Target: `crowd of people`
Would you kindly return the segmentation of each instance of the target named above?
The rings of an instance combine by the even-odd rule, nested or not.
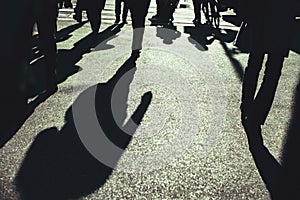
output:
[[[252,149],[258,148],[264,144],[261,136],[253,137],[253,133],[259,132],[267,117],[272,105],[283,65],[285,57],[288,56],[292,37],[295,14],[292,0],[283,4],[277,1],[256,1],[246,1],[241,11],[243,20],[247,22],[250,32],[251,44],[248,62],[245,72],[242,86],[241,111],[241,120],[249,138],[249,144]],[[8,29],[1,33],[1,38],[5,38],[1,52],[1,60],[3,61],[5,70],[1,83],[1,93],[6,96],[1,99],[2,110],[8,110],[10,113],[13,110],[25,110],[27,104],[26,87],[21,80],[21,71],[31,46],[31,41],[33,25],[37,24],[40,42],[40,49],[44,55],[45,63],[47,70],[47,83],[44,92],[51,95],[57,91],[56,69],[57,63],[57,48],[55,38],[57,16],[60,8],[64,7],[69,8],[74,8],[70,0],[59,0],[58,2],[49,0],[24,0],[15,8],[13,3],[7,3],[8,8],[2,14],[13,17],[2,25]],[[120,23],[127,24],[127,16],[129,11],[131,14],[133,32],[132,41],[133,46],[132,55],[138,56],[142,47],[141,44],[143,38],[135,36],[142,33],[137,29],[145,27],[145,22],[151,0],[115,0],[115,23]],[[73,18],[78,22],[82,22],[82,11],[85,10],[92,30],[92,35],[96,38],[101,25],[101,13],[105,6],[106,0],[77,0]],[[156,0],[157,8],[157,13],[149,20],[154,21],[159,21],[170,22],[174,20],[173,14],[178,4],[179,0]],[[193,0],[195,17],[193,23],[201,23],[200,6],[203,0]],[[256,95],[259,74],[262,68],[263,61],[266,54],[267,56],[266,67],[263,80]],[[7,12],[14,12],[14,16],[13,14]],[[279,29],[275,27],[282,27]]]

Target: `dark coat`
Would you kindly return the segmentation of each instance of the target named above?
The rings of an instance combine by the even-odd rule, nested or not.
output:
[[[242,11],[242,15],[244,19],[248,25],[248,30],[251,31],[251,38],[252,44],[250,48],[250,52],[253,51],[257,52],[270,53],[275,53],[281,55],[288,56],[293,36],[293,29],[295,21],[295,0],[277,1],[279,0],[245,0]]]

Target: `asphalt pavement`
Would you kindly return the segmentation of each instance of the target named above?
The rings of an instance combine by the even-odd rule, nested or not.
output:
[[[6,200],[19,199],[184,199],[270,199],[269,194],[259,174],[248,148],[247,139],[240,121],[240,104],[242,80],[247,61],[248,54],[240,52],[232,43],[238,30],[234,13],[230,10],[223,12],[219,29],[212,29],[206,24],[195,28],[193,24],[193,10],[191,2],[187,1],[187,6],[178,7],[174,14],[174,25],[166,27],[160,26],[152,26],[150,21],[146,20],[142,52],[135,65],[129,58],[131,53],[132,35],[131,21],[128,15],[128,25],[114,25],[114,0],[107,0],[106,6],[102,14],[102,21],[97,45],[92,46],[89,42],[90,26],[84,13],[83,23],[77,23],[72,17],[72,9],[62,8],[59,13],[57,38],[59,66],[58,70],[59,82],[57,93],[36,104],[34,111],[15,134],[0,151],[0,199]],[[279,162],[282,157],[281,153],[293,110],[294,92],[299,79],[300,61],[299,51],[295,50],[286,59],[272,109],[263,128],[264,144]],[[114,143],[106,139],[111,137],[117,141],[121,138],[127,141],[124,151]],[[147,19],[156,13],[155,1],[152,1]],[[127,137],[119,136],[117,129],[127,133]],[[32,96],[28,101],[35,102],[37,96]],[[105,138],[99,136],[99,132],[104,132]],[[104,125],[97,122],[104,119]],[[95,108],[100,107],[100,113]],[[110,118],[116,120],[111,123]],[[112,113],[108,112],[111,107]]]

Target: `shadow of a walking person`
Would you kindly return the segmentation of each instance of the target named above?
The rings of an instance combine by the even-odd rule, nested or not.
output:
[[[148,92],[144,94],[139,105],[127,123],[123,126],[118,126],[113,112],[112,103],[112,97],[116,84],[122,79],[121,89],[123,92],[115,94],[118,101],[118,112],[122,116],[118,118],[125,120],[126,114],[129,86],[134,76],[136,69],[136,57],[131,56],[108,82],[95,85],[83,91],[68,110],[65,116],[65,123],[61,130],[54,127],[45,130],[38,134],[27,153],[15,179],[17,188],[22,199],[59,199],[68,199],[79,198],[90,194],[103,185],[109,177],[140,123],[152,99],[152,93]],[[112,150],[107,148],[110,145],[121,150],[117,156],[113,155]],[[97,142],[93,138],[101,138]],[[87,143],[84,139],[88,139],[91,143]],[[101,127],[100,131],[94,127]],[[90,124],[96,121],[96,124]]]
[[[98,34],[97,43],[94,43],[94,37],[90,34],[83,38],[79,41],[75,43],[73,49],[59,49],[57,57],[57,66],[56,70],[57,76],[57,82],[60,83],[64,81],[69,77],[73,75],[78,72],[81,68],[75,64],[81,60],[83,55],[87,53],[90,53],[92,48],[94,48],[96,44],[111,39],[113,39],[116,34],[122,29],[122,25],[113,25],[106,28],[105,30]],[[36,99],[34,103],[35,107],[45,99],[42,93],[45,87],[44,79],[45,73],[44,59],[40,59],[28,66],[27,74],[28,84],[28,97],[33,97],[38,95],[42,98]]]
[[[277,199],[281,200],[286,199],[300,199],[300,186],[299,182],[300,176],[299,150],[300,136],[299,134],[300,130],[300,126],[299,122],[300,118],[300,76],[298,86],[295,93],[295,104],[293,108],[293,113],[291,119],[282,154],[283,159],[281,164],[279,163],[264,145],[260,125],[253,123],[243,123],[247,135],[249,147],[251,153],[257,168],[269,192],[272,199]]]
[[[208,45],[212,44],[213,40],[214,42],[213,34],[213,30],[211,27],[202,25],[204,26],[189,27],[189,26],[184,27],[184,33],[186,33],[190,34],[190,37],[188,38],[190,43],[195,44],[195,46],[198,50],[203,51],[207,51],[208,49]]]

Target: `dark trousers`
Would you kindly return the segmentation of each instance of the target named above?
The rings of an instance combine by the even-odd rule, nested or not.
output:
[[[164,13],[165,9],[163,8],[167,8],[166,7],[168,0],[156,0],[157,10],[157,15],[161,17],[165,14]]]
[[[179,2],[179,0],[156,0],[157,8],[157,14],[159,18],[164,20],[168,20],[173,18],[173,14]]]
[[[131,13],[132,23],[133,28],[138,28],[145,27],[145,20],[147,13],[148,15],[148,10],[150,3],[151,0],[130,0],[132,1],[128,2],[129,9]]]
[[[44,56],[46,68],[46,72],[47,84],[51,84],[56,82],[56,77],[55,72],[57,64],[57,48],[55,39],[55,35],[57,27],[56,23],[58,14],[58,9],[56,1],[48,0],[42,1],[34,0],[34,7],[31,18],[31,26],[32,28],[34,23],[37,23],[38,30],[39,36],[39,47],[41,51]]]
[[[100,9],[96,7],[89,7],[87,10],[87,16],[90,23],[90,24],[92,31],[93,34],[97,34],[100,28],[101,22],[101,15],[102,9]]]
[[[264,58],[264,53],[250,53],[248,61],[248,65],[245,71],[242,89],[242,110],[247,113],[252,112],[252,116],[259,124],[264,124],[272,105],[277,87],[283,65],[284,59],[284,55],[279,55],[275,53],[269,53],[267,58],[266,67],[264,73],[263,81],[255,97],[255,94],[257,86],[257,83],[260,71],[261,71]]]
[[[203,0],[193,0],[193,4],[194,10],[195,19],[199,19],[200,21],[201,17],[201,5],[203,2]]]
[[[115,12],[116,18],[120,18],[121,12],[121,4],[123,1],[123,10],[122,17],[123,21],[125,21],[127,17],[128,11],[128,9],[127,0],[115,0]]]
[[[40,43],[40,48],[43,54],[44,54],[45,62],[47,69],[48,74],[53,73],[55,70],[56,66],[57,48],[54,33],[55,35],[56,29],[56,11],[54,10],[53,12],[49,12],[43,15],[38,16],[36,20],[38,28]]]
[[[82,11],[85,10],[87,11],[87,16],[90,23],[91,28],[93,33],[96,34],[97,34],[100,28],[101,22],[101,13],[104,8],[106,0],[99,0],[101,1],[95,0],[91,0],[87,2],[85,1],[87,0],[78,0],[77,3],[76,7],[74,9],[75,14],[79,16],[83,15],[82,14]]]

